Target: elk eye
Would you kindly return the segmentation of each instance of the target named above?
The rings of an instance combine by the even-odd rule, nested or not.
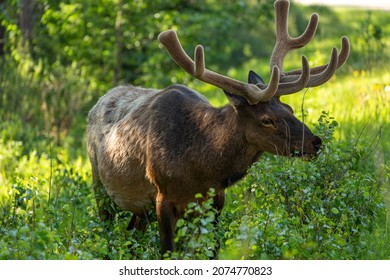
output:
[[[271,119],[267,117],[263,117],[261,121],[264,126],[271,127],[271,126],[274,127],[274,121]]]

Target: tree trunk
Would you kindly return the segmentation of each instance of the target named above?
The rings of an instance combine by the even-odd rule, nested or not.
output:
[[[33,31],[34,25],[36,18],[36,10],[37,6],[35,0],[21,0],[20,3],[20,8],[19,21],[20,27],[23,37],[23,43],[26,44],[31,47],[32,46],[33,36]]]
[[[115,60],[114,71],[113,84],[117,84],[121,78],[122,72],[122,63],[123,39],[122,27],[123,21],[123,1],[120,1],[116,16],[115,27],[115,36],[116,40],[115,49]]]
[[[1,18],[0,16],[0,58],[4,56],[4,43],[5,31],[5,27],[2,25]],[[5,0],[0,0],[0,11],[4,11],[5,9],[4,5]]]

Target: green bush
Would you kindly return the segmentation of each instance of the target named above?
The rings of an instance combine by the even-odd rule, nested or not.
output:
[[[211,188],[206,198],[199,194],[196,195],[196,199],[202,202],[193,202],[189,203],[187,209],[182,218],[177,221],[177,226],[175,242],[176,244],[175,252],[168,254],[164,257],[172,259],[208,259],[214,257],[215,253],[218,249],[218,240],[215,222],[217,216],[217,212],[215,208],[213,208],[213,199],[215,195],[215,190]]]
[[[361,169],[361,161],[365,159],[366,151],[352,143],[336,143],[331,141],[334,130],[338,123],[325,113],[320,118],[317,128],[325,142],[321,153],[317,159],[307,162],[296,159],[282,159],[270,156],[262,159],[251,168],[246,179],[236,186],[230,197],[232,207],[225,215],[230,222],[227,222],[225,247],[221,253],[221,258],[270,259],[350,259],[370,257],[364,240],[370,236],[378,218],[384,213],[385,207],[383,196],[384,187],[379,175]],[[248,248],[244,252],[241,248]]]
[[[52,154],[38,154],[35,150],[28,153],[23,151],[22,142],[0,140],[0,184],[0,259],[152,259],[159,258],[159,242],[156,224],[152,224],[143,235],[126,230],[130,213],[118,213],[116,220],[111,224],[102,223],[98,217],[90,181],[90,172],[85,171],[90,165],[81,159],[70,160],[62,148],[51,148]],[[53,145],[48,141],[44,141],[47,147]],[[43,146],[43,143],[34,143],[38,146]]]
[[[320,118],[316,130],[325,142],[319,157],[308,162],[295,158],[285,158],[273,156],[265,156],[248,171],[247,177],[236,185],[228,189],[226,202],[217,224],[213,222],[217,214],[213,207],[213,194],[212,189],[207,198],[197,197],[202,203],[190,203],[184,216],[177,221],[176,251],[164,257],[172,259],[210,259],[217,252],[221,259],[363,259],[390,258],[387,214],[384,201],[384,187],[388,185],[389,169],[380,170],[380,174],[375,173],[366,163],[372,157],[370,144],[362,143],[333,141],[333,135],[338,123],[325,112]],[[1,140],[0,147],[1,198],[0,203],[0,259],[160,259],[160,249],[157,223],[154,218],[144,233],[125,230],[132,214],[119,211],[113,223],[103,223],[98,217],[90,181],[89,164],[82,159],[71,160],[61,148],[50,148],[50,155],[33,151],[24,154],[21,142]]]

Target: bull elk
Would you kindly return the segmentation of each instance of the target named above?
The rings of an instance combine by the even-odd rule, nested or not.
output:
[[[106,195],[120,208],[134,213],[128,227],[143,230],[148,220],[147,210],[154,205],[157,219],[162,252],[174,250],[173,238],[178,217],[183,213],[188,203],[194,200],[197,193],[207,194],[210,188],[216,189],[215,207],[220,210],[224,204],[224,192],[227,187],[244,177],[248,168],[265,152],[286,156],[315,157],[321,146],[321,139],[313,134],[307,126],[294,117],[292,108],[279,100],[281,96],[298,92],[305,88],[318,86],[327,82],[347,59],[350,47],[348,39],[343,37],[340,52],[334,47],[328,64],[310,69],[307,58],[302,55],[302,69],[288,72],[283,72],[283,59],[289,51],[305,46],[313,38],[318,22],[318,14],[313,14],[304,33],[293,39],[288,32],[289,1],[277,0],[275,4],[276,20],[276,43],[270,59],[270,80],[267,85],[254,71],[249,71],[248,84],[206,69],[203,48],[200,44],[195,49],[194,61],[184,51],[175,32],[170,30],[161,33],[158,38],[176,63],[193,77],[222,89],[229,100],[229,105],[216,109],[199,93],[182,85],[175,84],[161,90],[127,86],[119,86],[112,89],[98,101],[89,113],[87,132],[87,148],[92,167],[93,185],[100,217],[104,220],[114,219]]]

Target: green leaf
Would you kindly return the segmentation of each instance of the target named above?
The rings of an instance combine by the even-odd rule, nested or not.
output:
[[[336,215],[338,215],[339,214],[339,210],[337,208],[333,207],[331,210],[332,213]]]
[[[179,227],[179,228],[183,226],[184,226],[185,222],[183,219],[178,219],[177,223],[177,227]]]

